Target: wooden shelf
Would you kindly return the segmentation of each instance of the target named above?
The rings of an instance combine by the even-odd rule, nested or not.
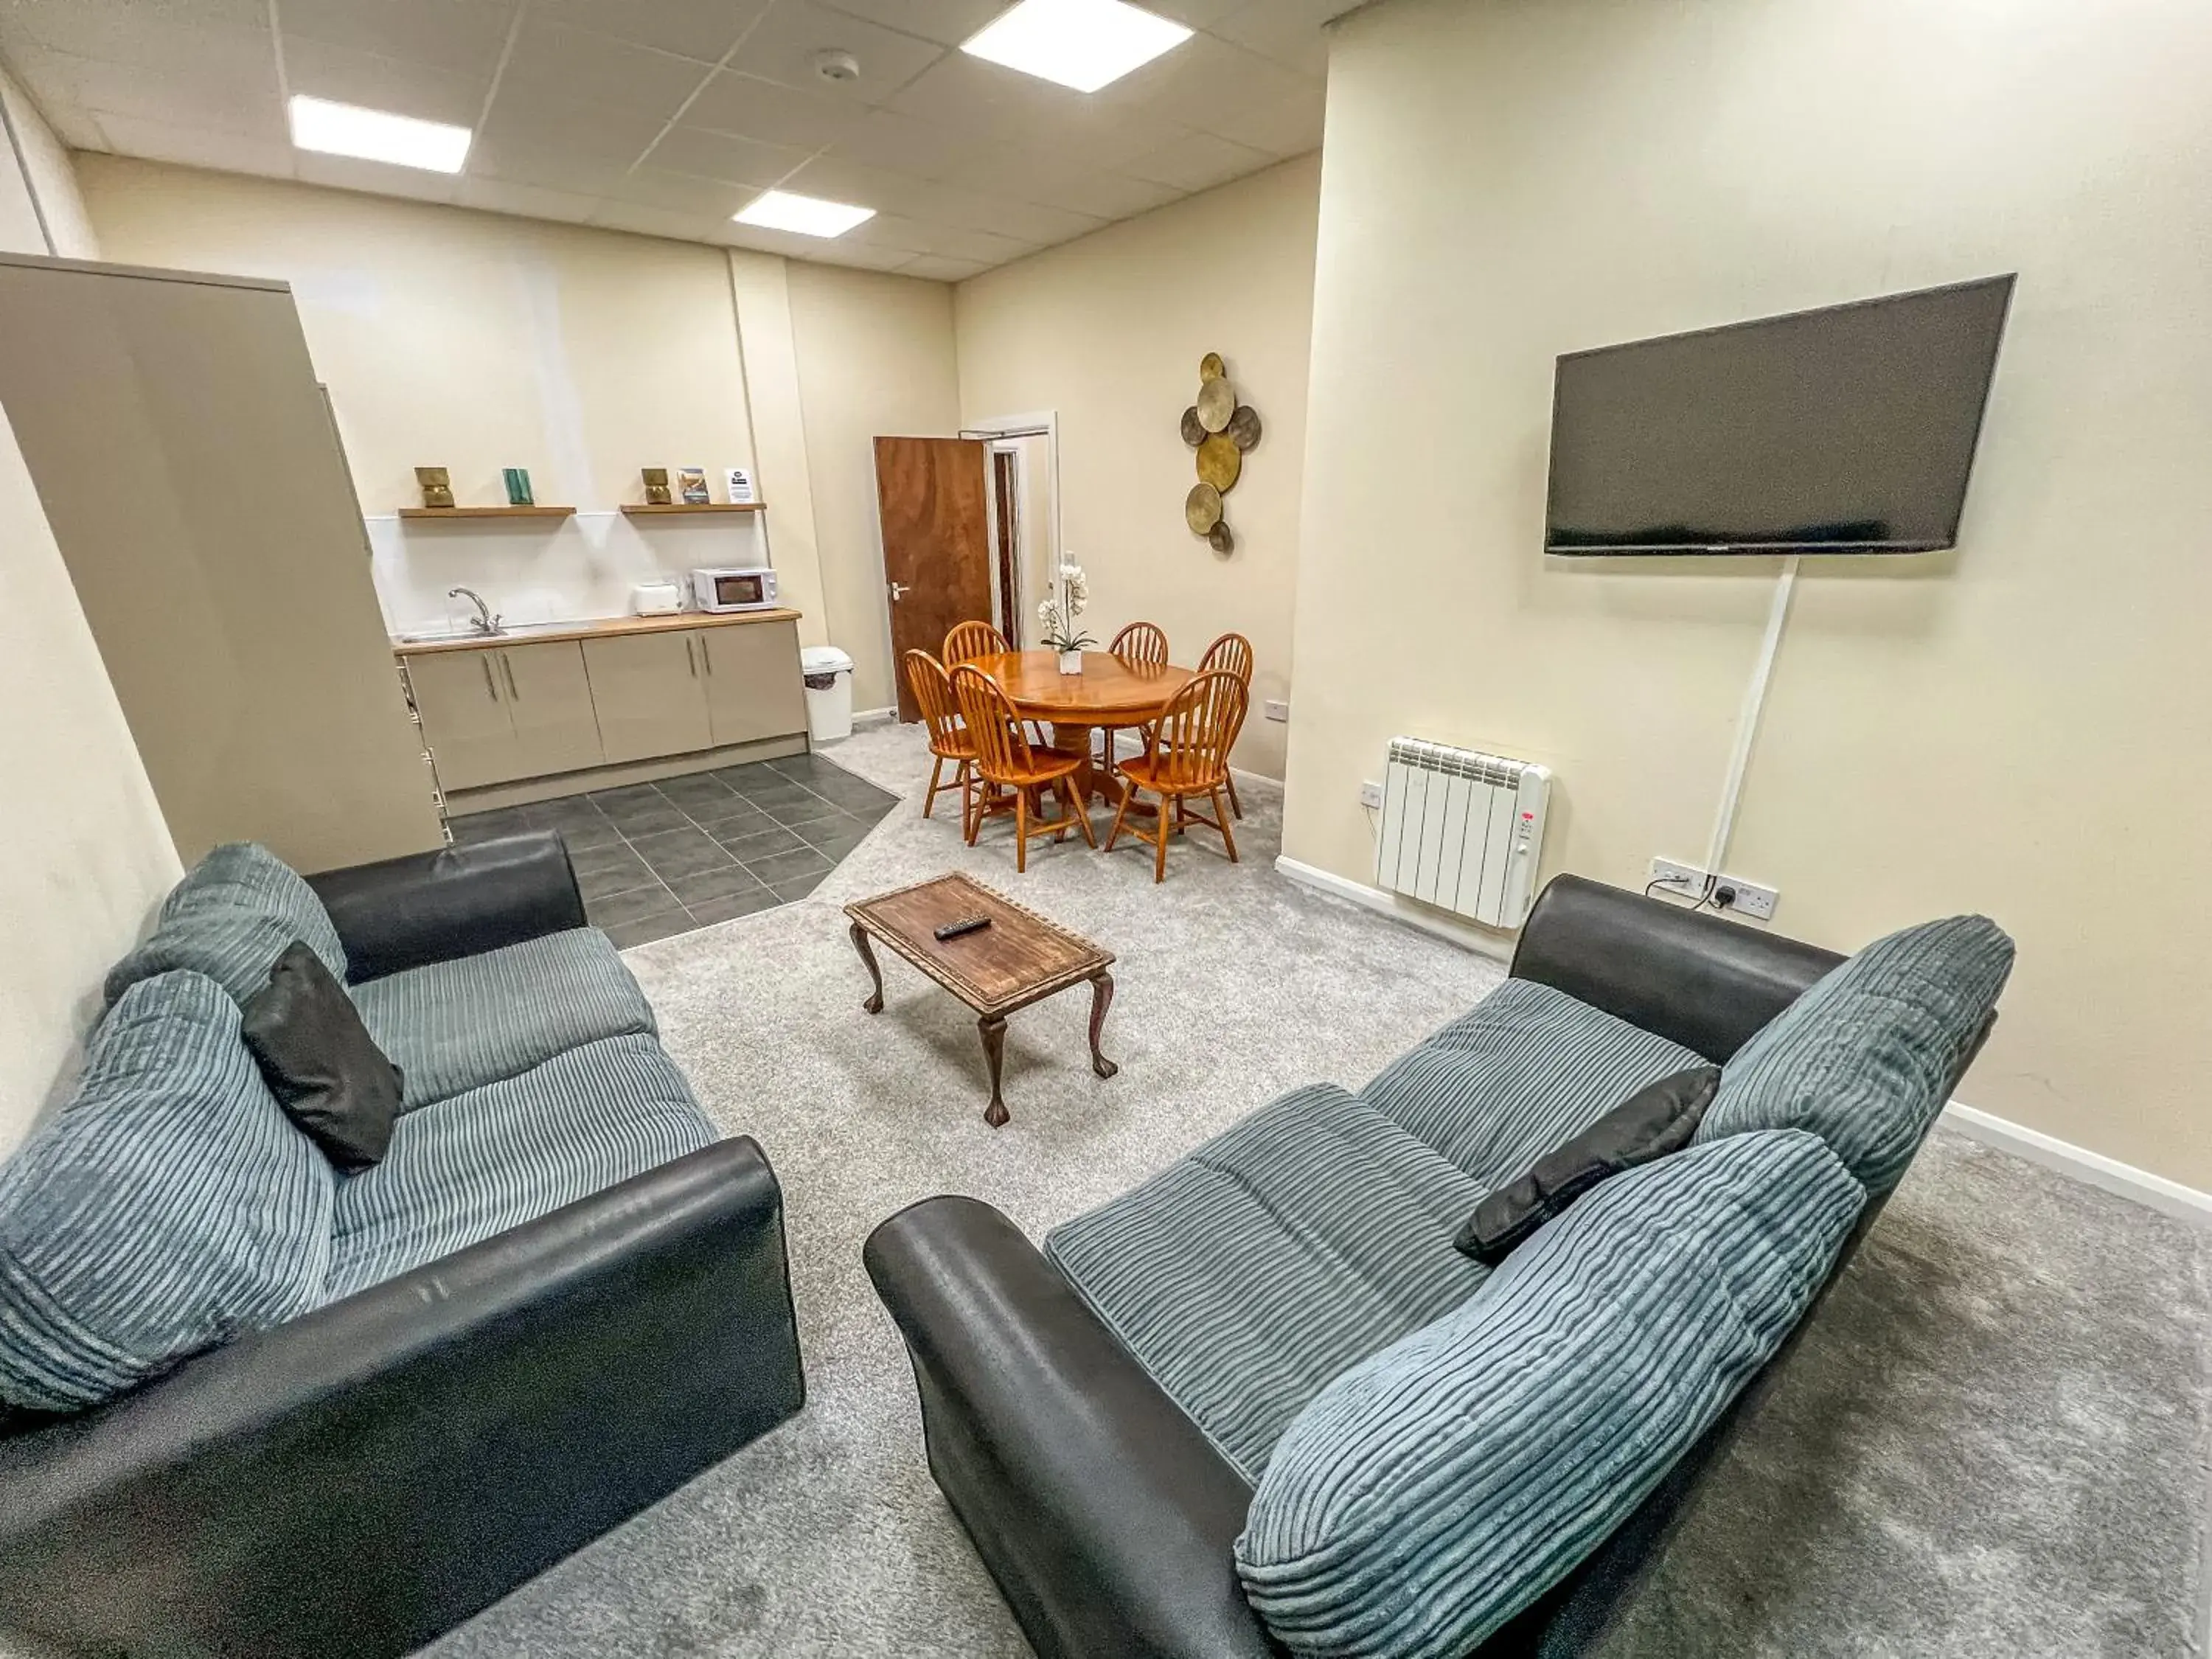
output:
[[[459,506],[452,507],[401,507],[397,516],[403,520],[450,520],[496,518],[565,518],[574,516],[577,510],[572,506]]]
[[[765,503],[757,501],[740,503],[713,503],[625,504],[620,509],[624,515],[635,516],[694,514],[753,513],[763,510]]]

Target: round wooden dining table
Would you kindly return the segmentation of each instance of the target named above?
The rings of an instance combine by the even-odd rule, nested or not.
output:
[[[1157,720],[1175,693],[1194,675],[1193,670],[1174,665],[1131,662],[1108,653],[1085,652],[1081,674],[1062,675],[1056,651],[1034,649],[981,657],[971,664],[1002,687],[1020,718],[1051,726],[1054,746],[1085,757],[1075,781],[1081,799],[1099,797],[1118,806],[1121,791],[1091,760],[1092,732],[1140,727]]]

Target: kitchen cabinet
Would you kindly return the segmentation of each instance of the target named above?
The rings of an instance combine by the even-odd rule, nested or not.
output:
[[[708,749],[714,744],[704,687],[703,648],[696,630],[615,635],[586,640],[581,644],[606,763],[616,763]]]
[[[703,678],[714,744],[723,745],[789,734],[807,728],[795,625],[786,622],[703,629],[698,636],[705,672]]]
[[[514,769],[517,745],[513,720],[501,697],[493,653],[486,649],[412,655],[407,661],[408,679],[426,738],[434,754],[440,783],[446,790],[459,789],[506,781],[520,775]]]
[[[515,777],[538,776],[595,767],[606,761],[582,647],[576,641],[502,647],[477,655],[495,655],[515,734]]]
[[[412,655],[409,659],[410,683],[444,789],[461,789],[598,766],[605,760],[581,647],[568,641]]]

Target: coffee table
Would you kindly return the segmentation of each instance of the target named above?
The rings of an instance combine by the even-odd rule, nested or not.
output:
[[[1113,954],[963,874],[953,873],[845,906],[852,943],[871,975],[874,988],[862,1006],[872,1015],[884,1008],[883,980],[870,940],[880,941],[975,1012],[990,1075],[991,1097],[984,1121],[995,1128],[1010,1121],[1000,1087],[1006,1015],[1079,984],[1089,982],[1094,993],[1089,1030],[1092,1069],[1101,1079],[1114,1077],[1119,1067],[1099,1049],[1103,1025],[1113,996]],[[978,913],[991,916],[991,926],[940,943],[933,930],[948,922]]]

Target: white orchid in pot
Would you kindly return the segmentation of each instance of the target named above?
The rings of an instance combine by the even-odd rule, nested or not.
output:
[[[1086,574],[1080,565],[1066,562],[1057,567],[1054,597],[1041,601],[1037,613],[1043,628],[1042,644],[1058,653],[1060,673],[1076,676],[1082,672],[1082,652],[1097,642],[1090,635],[1077,632],[1075,620],[1087,606],[1089,596]]]

